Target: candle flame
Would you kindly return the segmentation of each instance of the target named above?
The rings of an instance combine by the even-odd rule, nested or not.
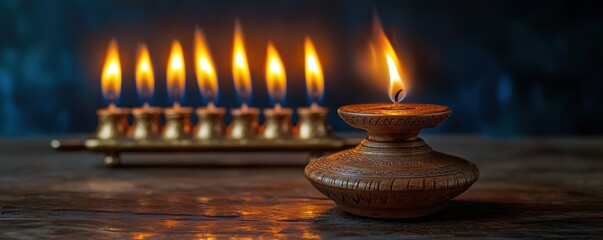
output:
[[[209,105],[213,104],[218,93],[218,87],[217,76],[214,65],[212,57],[205,37],[201,29],[198,26],[195,30],[194,39],[195,59],[196,73],[198,85],[200,91],[207,100]]]
[[[269,42],[267,49],[266,75],[266,82],[269,93],[271,97],[275,102],[276,104],[280,104],[284,97],[286,93],[286,76],[285,69],[278,52],[272,43],[273,42]]]
[[[148,104],[153,95],[154,89],[154,75],[153,68],[150,56],[149,51],[146,44],[142,43],[138,46],[137,62],[136,73],[136,83],[137,89],[139,96],[143,99],[144,104]]]
[[[178,40],[174,40],[172,43],[171,50],[168,62],[167,69],[167,85],[168,93],[172,98],[175,105],[179,105],[179,103],[184,94],[185,86],[185,66],[182,47]]]
[[[380,22],[377,17],[375,17],[373,27],[374,41],[372,44],[373,55],[376,59],[376,62],[384,63],[388,66],[389,80],[389,96],[392,102],[397,103],[401,102],[407,94],[405,83],[408,79],[408,73],[401,66],[399,58],[397,56],[395,51],[386,35]]]
[[[317,103],[324,93],[324,81],[323,77],[322,68],[318,57],[311,39],[308,37],[306,37],[305,42],[305,69],[306,87],[308,95],[311,100],[313,105],[317,104]]]
[[[105,61],[101,78],[101,85],[102,91],[104,98],[112,104],[116,101],[120,94],[121,90],[121,69],[117,42],[115,39],[111,39],[108,47]]]
[[[237,22],[235,26],[234,38],[233,55],[233,61],[232,70],[233,78],[235,86],[237,93],[242,100],[245,106],[251,95],[251,78],[246,55],[243,36],[242,30],[240,24]]]

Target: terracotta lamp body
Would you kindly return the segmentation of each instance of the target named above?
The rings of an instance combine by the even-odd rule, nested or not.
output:
[[[449,117],[451,112],[448,107],[429,104],[360,104],[341,107],[338,111],[343,120],[353,127],[367,130],[369,134],[357,147],[317,159],[307,165],[305,171],[306,178],[321,192],[334,201],[341,210],[360,216],[380,218],[412,218],[425,216],[440,210],[451,199],[466,191],[478,178],[479,173],[477,167],[468,161],[460,158],[435,151],[417,136],[420,130],[437,126]]]

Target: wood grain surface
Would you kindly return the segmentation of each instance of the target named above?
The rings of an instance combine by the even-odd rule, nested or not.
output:
[[[0,238],[31,239],[47,238],[76,239],[100,238],[105,239],[328,239],[336,238],[355,239],[432,239],[469,238],[603,238],[603,139],[511,139],[499,140],[468,136],[429,136],[424,138],[434,149],[467,158],[480,168],[480,178],[476,184],[437,214],[421,219],[401,221],[384,221],[358,217],[338,211],[332,202],[312,187],[302,174],[306,156],[302,154],[278,153],[177,155],[135,154],[123,156],[127,167],[108,169],[103,166],[101,155],[82,152],[55,152],[50,149],[48,139],[0,140]]]

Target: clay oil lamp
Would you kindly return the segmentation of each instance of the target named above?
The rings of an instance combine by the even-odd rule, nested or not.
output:
[[[97,110],[98,120],[98,126],[95,135],[97,139],[106,140],[112,140],[126,137],[128,128],[127,118],[129,113],[129,109],[116,107],[115,102],[119,97],[121,90],[121,69],[117,41],[113,38],[109,44],[101,78],[101,85],[103,96],[109,103],[108,107]]]
[[[283,108],[281,104],[286,93],[286,74],[284,66],[276,49],[272,43],[269,43],[267,49],[266,76],[266,84],[271,97],[275,103],[273,108],[264,109],[263,113],[265,118],[265,122],[261,130],[261,136],[266,139],[281,139],[291,137],[291,118],[292,112],[290,108]]]
[[[353,127],[368,131],[368,136],[356,148],[335,153],[331,155],[319,158],[307,165],[305,172],[307,179],[321,192],[334,201],[341,210],[361,216],[380,218],[413,218],[425,216],[434,213],[442,208],[453,198],[467,190],[478,178],[479,173],[476,166],[464,159],[435,151],[418,136],[420,130],[437,126],[447,119],[451,112],[448,107],[432,104],[400,103],[407,91],[404,82],[408,80],[392,47],[377,20],[375,26],[376,43],[376,56],[388,69],[390,83],[389,94],[393,103],[348,105],[338,109],[338,113],[344,121]]]
[[[231,109],[232,120],[230,125],[227,130],[228,137],[231,139],[247,139],[256,137],[258,126],[259,108],[248,107],[248,102],[251,97],[252,86],[251,85],[251,78],[244,45],[243,33],[240,24],[237,22],[235,27],[232,66],[232,71],[235,88],[237,93],[240,98],[242,103],[240,108]]]
[[[205,36],[200,28],[196,28],[194,36],[195,66],[198,86],[202,94],[207,101],[207,106],[197,108],[196,113],[198,118],[198,122],[193,132],[193,138],[199,140],[208,140],[222,138],[224,135],[225,124],[224,123],[225,108],[215,107],[215,100],[218,94],[218,85],[217,76],[212,58]]]
[[[310,107],[306,107],[298,108],[297,111],[299,119],[296,129],[296,137],[302,139],[306,139],[323,138],[328,136],[330,132],[330,129],[327,123],[327,119],[328,109],[317,104],[324,93],[324,79],[321,64],[311,39],[308,36],[305,40],[305,76],[307,93],[311,103]]]
[[[160,119],[162,112],[162,108],[151,107],[149,103],[154,93],[154,75],[152,63],[147,46],[142,42],[138,47],[136,70],[136,75],[135,73],[137,91],[143,102],[143,106],[132,109],[132,113],[134,120],[134,122],[128,133],[130,138],[138,140],[146,140],[153,139],[159,136],[161,132],[161,124]]]
[[[192,113],[192,108],[180,106],[180,102],[184,95],[185,85],[185,66],[182,48],[180,42],[175,39],[172,44],[171,51],[168,61],[167,68],[167,72],[166,76],[168,93],[173,100],[173,107],[165,109],[164,113],[166,121],[161,137],[166,140],[172,140],[185,139],[190,135],[191,129],[191,122],[190,118]]]

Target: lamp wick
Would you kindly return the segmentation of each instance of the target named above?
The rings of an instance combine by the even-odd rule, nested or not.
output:
[[[401,89],[397,91],[394,97],[395,103],[399,103],[399,100],[400,94],[405,90]]]

